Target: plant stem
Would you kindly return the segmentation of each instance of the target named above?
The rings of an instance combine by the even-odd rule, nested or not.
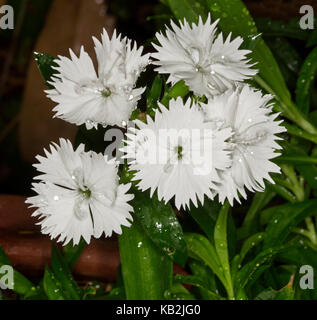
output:
[[[317,128],[314,127],[306,118],[300,111],[292,101],[288,99],[284,100],[283,100],[277,95],[276,95],[274,91],[260,76],[256,75],[254,79],[261,87],[269,93],[273,95],[280,104],[283,111],[284,116],[291,120],[304,130],[313,135],[316,136],[316,140],[313,142],[317,142]]]
[[[305,200],[305,193],[303,185],[298,181],[296,173],[294,167],[290,165],[284,164],[282,164],[280,165],[283,172],[287,177],[289,181],[288,187],[295,195],[298,201],[300,202]]]

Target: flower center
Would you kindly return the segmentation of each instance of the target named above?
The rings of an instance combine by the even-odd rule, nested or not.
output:
[[[109,97],[111,94],[111,90],[107,87],[105,88],[101,91],[101,95],[105,98]]]
[[[86,199],[89,199],[91,196],[91,190],[89,189],[85,186],[84,185],[84,189],[79,188],[78,190],[81,195]]]
[[[177,156],[178,160],[182,159],[183,155],[183,147],[180,145],[179,145],[175,147],[175,151],[177,154]]]

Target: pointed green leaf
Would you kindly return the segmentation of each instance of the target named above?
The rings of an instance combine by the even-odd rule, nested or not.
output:
[[[181,284],[177,283],[175,284],[173,284],[173,285],[170,289],[166,290],[164,294],[164,298],[168,300],[195,300],[195,297],[184,287]]]
[[[306,30],[302,30],[299,25],[298,19],[292,19],[289,23],[285,23],[282,21],[272,20],[269,18],[256,18],[255,21],[258,29],[264,36],[277,37],[284,37],[302,40],[306,40],[309,36],[309,32]]]
[[[266,249],[281,244],[286,238],[301,221],[307,217],[312,215],[317,212],[317,199],[291,204],[289,203],[275,208],[275,213],[272,217],[265,231],[265,236],[264,240],[263,249]]]
[[[205,20],[207,16],[207,7],[205,3],[205,1],[199,0],[167,0],[167,2],[172,11],[174,15],[177,19],[182,19],[186,16],[187,21],[191,23],[192,22],[197,23],[198,21],[199,16],[200,16]]]
[[[123,278],[127,299],[131,300],[149,300],[164,299],[164,292],[172,286],[172,268],[173,264],[171,260],[159,250],[145,232],[136,219],[130,227],[131,228],[123,227],[123,232],[119,239],[119,243]]]
[[[263,241],[264,233],[265,232],[260,232],[253,235],[244,241],[240,253],[240,257],[239,264],[241,264],[245,257],[248,252],[252,249],[258,244]]]
[[[56,58],[49,55],[35,52],[34,53],[35,60],[40,71],[45,81],[46,85],[50,88],[52,88],[52,86],[48,83],[51,79],[51,78],[56,72],[57,71],[52,68],[57,66],[55,62],[54,61]]]
[[[185,233],[185,237],[187,244],[188,249],[188,253],[191,258],[199,260],[205,263],[215,274],[223,284],[226,288],[227,283],[220,260],[214,247],[209,240],[205,237],[199,234],[195,233]]]
[[[174,276],[174,282],[177,282],[185,284],[189,284],[204,290],[205,292],[206,290],[208,294],[210,299],[215,300],[223,300],[224,298],[219,295],[215,292],[211,291],[206,285],[206,282],[201,279],[200,277],[191,275],[183,275],[179,274]]]
[[[156,194],[150,197],[149,191],[143,192],[136,190],[134,191],[135,197],[132,202],[135,210],[134,216],[138,221],[147,235],[162,252],[164,254],[181,265],[185,265],[187,257],[187,250],[183,232],[176,216],[170,204],[169,203],[165,204],[161,201],[158,200]]]
[[[81,296],[81,291],[73,277],[70,270],[68,265],[64,258],[57,248],[55,244],[53,244],[52,247],[51,268],[54,275],[61,285],[61,289],[63,290],[63,296],[68,299],[75,300],[79,300]]]
[[[243,288],[255,282],[266,269],[271,265],[272,259],[275,255],[285,250],[291,246],[291,244],[280,246],[266,249],[260,252],[254,259],[243,266],[241,270],[237,272],[234,278],[235,288]]]
[[[297,81],[296,96],[296,103],[298,107],[302,112],[306,114],[309,112],[310,104],[310,95],[311,91],[317,72],[317,46],[311,52],[306,59],[303,64]]]
[[[182,80],[178,82],[173,86],[165,91],[163,98],[162,97],[161,103],[166,106],[167,106],[169,102],[171,99],[175,99],[178,97],[184,97],[189,93],[189,89],[187,85],[185,84],[184,80]]]
[[[230,205],[227,200],[220,210],[218,218],[215,227],[214,234],[214,238],[215,248],[220,261],[227,284],[228,290],[231,291],[227,293],[233,298],[233,290],[230,269],[229,256],[228,252],[227,231],[227,223],[228,213]]]
[[[43,282],[44,290],[49,300],[65,300],[66,298],[63,294],[63,289],[61,284],[47,266],[46,265],[45,270]]]

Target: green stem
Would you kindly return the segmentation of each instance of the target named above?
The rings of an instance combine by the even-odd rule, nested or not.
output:
[[[286,101],[282,100],[278,95],[276,95],[274,91],[260,76],[256,75],[254,79],[261,87],[269,93],[273,95],[280,104],[283,111],[284,116],[296,123],[297,125],[309,133],[315,136],[317,142],[317,128],[314,127],[306,118],[300,111],[292,101],[287,99]]]
[[[310,239],[312,243],[316,245],[317,243],[317,238],[316,231],[314,225],[314,224],[311,217],[307,217],[306,219],[305,217],[305,221],[308,231],[309,235],[309,239]]]
[[[305,200],[305,191],[303,186],[301,182],[298,181],[296,173],[294,167],[290,165],[285,164],[281,164],[280,166],[283,172],[287,177],[289,181],[289,183],[288,188],[293,191],[298,201],[300,202]]]

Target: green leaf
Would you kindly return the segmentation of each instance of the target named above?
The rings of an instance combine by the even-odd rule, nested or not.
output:
[[[303,165],[296,162],[295,167],[300,173],[308,184],[311,187],[315,190],[317,190],[317,166],[315,165],[306,165],[308,164]],[[289,155],[296,154],[296,156],[300,156],[307,157],[307,153],[302,149],[301,148],[291,144],[284,141],[283,145],[284,153],[285,155]],[[310,116],[311,118],[313,113],[311,113]]]
[[[297,200],[295,195],[290,191],[282,185],[278,184],[278,180],[279,179],[275,178],[275,182],[277,183],[273,184],[268,182],[266,184],[266,188],[267,188],[271,191],[276,193],[288,201],[292,203],[296,202]]]
[[[49,300],[65,300],[66,298],[63,294],[63,289],[61,284],[47,266],[46,265],[45,270],[43,282],[44,290]]]
[[[221,207],[222,207],[220,202],[216,200],[212,200],[205,198],[203,207],[199,202],[197,209],[195,206],[191,205],[189,212],[194,219],[204,232],[213,245],[214,241],[214,229]],[[233,219],[230,214],[228,217],[228,224],[227,226],[228,230],[227,234],[228,238],[228,244],[229,254],[230,258],[235,252],[236,240],[236,230],[235,225]]]
[[[147,90],[147,103],[146,101],[147,109],[147,114],[148,114],[152,117],[156,116],[154,110],[158,107],[157,103],[160,99],[162,93],[163,83],[162,79],[160,76],[156,76],[152,84],[152,86],[150,90]]]
[[[288,134],[290,134],[307,140],[312,142],[317,143],[317,136],[301,129],[294,125],[289,124],[284,122],[283,125],[287,130]]]
[[[213,300],[223,300],[224,298],[212,291],[206,286],[206,282],[199,277],[198,276],[188,275],[183,275],[179,274],[174,276],[174,281],[177,282],[185,284],[189,284],[204,290],[205,292],[206,290],[208,294],[210,299]]]
[[[317,212],[317,199],[291,204],[290,203],[276,207],[275,208],[275,213],[272,217],[265,231],[265,236],[264,240],[263,249],[266,249],[281,244],[299,223],[305,218],[312,215]]]
[[[160,100],[161,95],[162,93],[163,85],[163,81],[161,76],[159,75],[157,75],[154,80],[152,84],[151,88],[148,92],[147,97],[147,107],[151,106],[152,105],[156,105],[157,101]]]
[[[185,288],[180,284],[179,283],[175,283],[170,289],[166,290],[164,294],[164,298],[168,300],[195,300],[195,297]]]
[[[294,293],[295,293],[293,289],[289,287],[287,287],[278,291],[274,290],[271,288],[265,290],[258,294],[255,298],[255,300],[293,300],[294,298]]]
[[[257,280],[262,273],[270,266],[272,259],[276,254],[288,248],[290,245],[285,246],[280,246],[266,249],[262,251],[251,261],[242,267],[242,269],[238,272],[234,278],[235,288],[238,289],[244,288],[248,285],[250,285]]]
[[[34,52],[34,57],[38,67],[45,81],[46,85],[50,88],[52,88],[52,85],[51,85],[47,82],[51,81],[51,77],[56,73],[56,72],[57,71],[52,68],[57,66],[57,65],[54,61],[56,58],[49,55],[40,53]]]
[[[180,20],[186,17],[187,21],[197,23],[198,21],[199,16],[201,16],[204,21],[207,17],[207,8],[204,1],[198,0],[167,0],[169,6],[173,13],[176,18]]]
[[[302,61],[301,57],[288,40],[284,38],[278,37],[273,37],[275,38],[271,38],[265,39],[266,42],[270,47],[273,52],[279,63],[280,66],[282,62],[286,66],[288,70],[289,71],[291,72],[295,75],[297,75],[300,69],[300,68]]]
[[[296,87],[296,83],[299,71],[302,64],[302,59],[298,52],[293,46],[286,38],[278,37],[265,37],[265,41],[271,50],[279,66],[288,88],[293,91]]]
[[[161,201],[158,200],[155,193],[151,198],[148,191],[144,192],[135,189],[134,193],[135,197],[132,202],[134,209],[134,216],[138,221],[147,235],[162,252],[164,254],[184,267],[187,259],[187,248],[182,229],[174,212],[170,204],[169,203],[165,204]]]
[[[241,238],[245,238],[250,235],[252,230],[255,232],[256,227],[258,219],[259,219],[259,212],[275,197],[276,193],[268,189],[265,189],[264,192],[257,192],[253,197],[252,202],[248,210],[244,220],[243,223],[242,227],[238,230],[238,238],[243,239]]]
[[[221,206],[220,202],[216,201],[213,201],[209,199],[205,199],[204,201],[204,205],[203,206],[199,203],[198,207],[191,205],[189,212],[190,214],[198,224],[207,236],[213,243],[214,239],[214,228]]]
[[[168,106],[168,104],[171,99],[175,99],[178,97],[184,97],[189,93],[189,89],[187,85],[185,84],[184,80],[182,80],[178,82],[173,86],[166,91],[165,92],[161,102],[163,105]]]
[[[317,72],[317,46],[311,52],[306,59],[303,64],[297,81],[296,96],[296,103],[298,107],[302,112],[306,114],[309,112],[310,102],[310,97],[311,91]]]
[[[297,18],[292,20],[287,24],[282,21],[278,21],[267,18],[255,18],[256,25],[258,29],[264,36],[277,37],[285,37],[302,40],[307,40],[309,34],[306,30],[302,30],[299,26]]]
[[[220,260],[214,247],[207,238],[202,235],[195,233],[186,233],[185,238],[187,243],[188,251],[189,256],[194,259],[199,260],[205,263],[215,274],[227,289],[227,282],[225,277],[223,271]]]
[[[190,269],[194,276],[198,277],[204,283],[204,288],[200,287],[199,290],[200,294],[204,300],[213,300],[214,298],[214,293],[217,292],[217,287],[214,273],[209,269],[207,265],[200,261],[196,260],[191,260],[189,264]],[[208,288],[208,290],[204,289],[205,288]],[[210,291],[212,292],[210,295]]]
[[[296,164],[296,168],[305,179],[305,180],[309,186],[313,188],[315,190],[317,190],[317,167],[314,165],[304,165]]]
[[[126,292],[126,296],[128,300],[149,300],[164,299],[164,292],[172,286],[172,269],[173,263],[169,258],[158,249],[142,228],[136,219],[130,227],[131,228],[123,227],[123,232],[121,236],[119,236],[119,242],[123,279]]]
[[[17,293],[23,296],[27,294],[34,286],[31,281],[30,281],[20,273],[15,270],[13,271],[14,275],[14,286],[13,290]],[[4,265],[8,265],[12,266],[11,262],[7,256],[6,255],[2,247],[0,245],[0,267]]]
[[[297,154],[291,155],[292,154],[288,154],[286,155],[282,155],[272,160],[276,163],[284,163],[302,165],[313,164],[317,164],[317,157],[302,156]]]
[[[239,260],[238,264],[242,264],[243,261],[248,252],[252,249],[258,244],[263,241],[264,236],[264,232],[260,232],[251,236],[247,239],[244,242],[240,251]]]
[[[214,232],[214,239],[215,247],[221,266],[222,266],[228,289],[229,298],[233,298],[234,295],[233,290],[231,277],[230,270],[229,256],[228,252],[227,235],[227,223],[228,211],[230,206],[227,200],[222,207],[219,213]]]
[[[55,277],[59,282],[63,291],[63,296],[68,299],[75,300],[79,300],[81,297],[81,291],[74,279],[68,266],[62,255],[57,248],[55,244],[52,245],[52,250],[51,265],[52,271]]]
[[[67,261],[67,263],[71,271],[80,257],[83,251],[86,247],[87,245],[85,241],[81,238],[78,245],[73,245],[73,243],[71,242],[67,244],[67,245],[63,247],[63,250],[65,261]]]

